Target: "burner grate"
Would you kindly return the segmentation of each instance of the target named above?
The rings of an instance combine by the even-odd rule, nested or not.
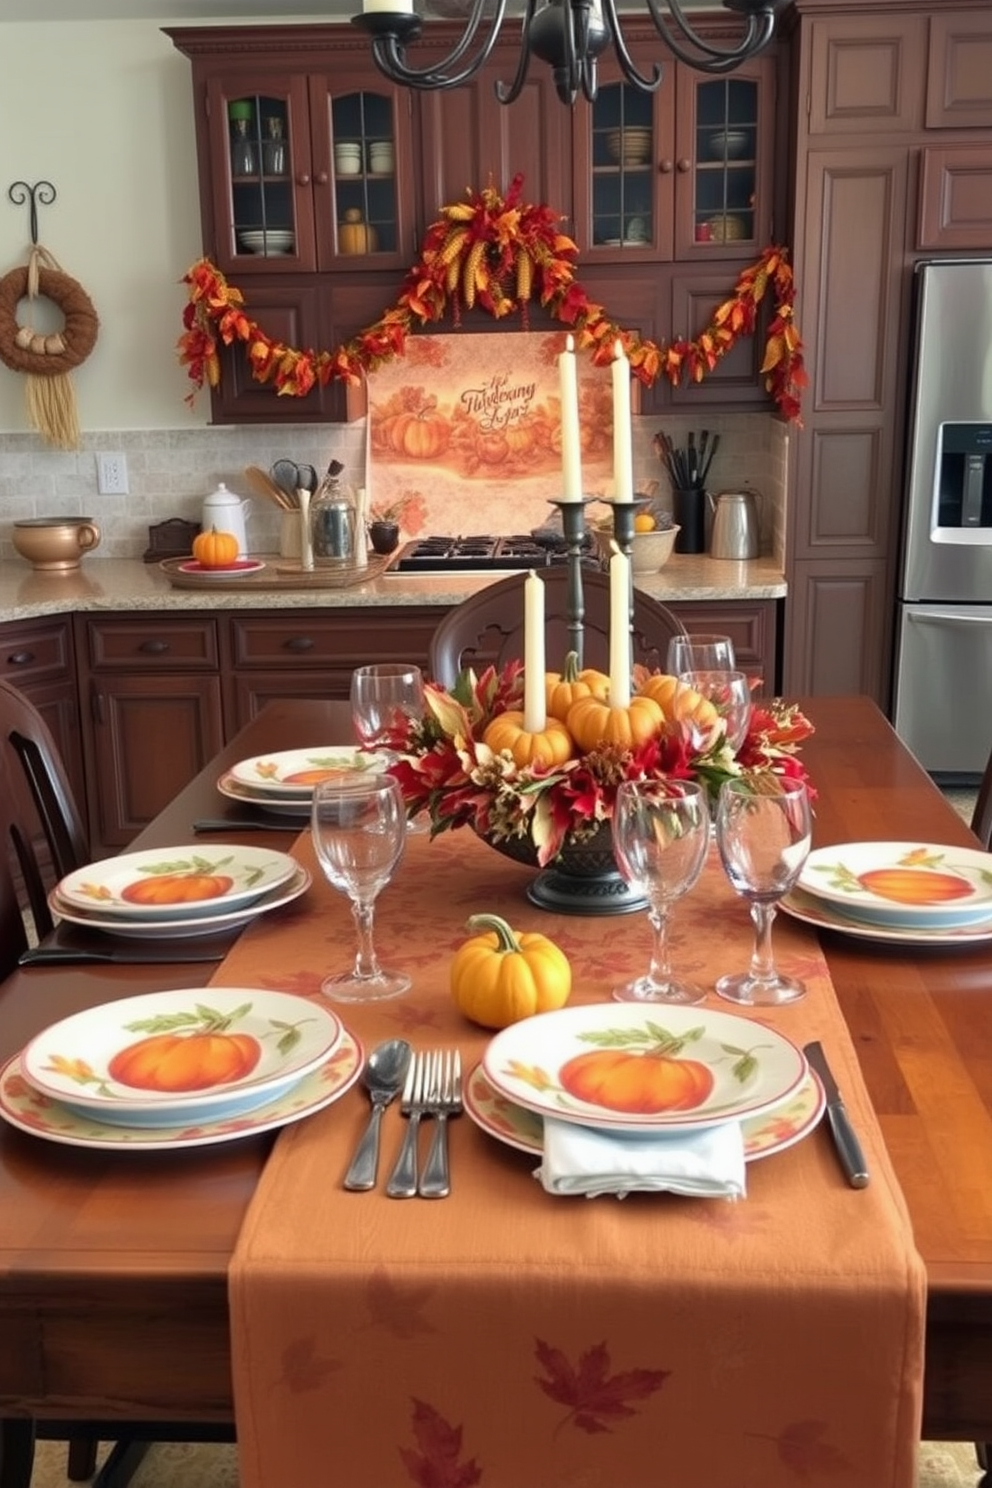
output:
[[[452,537],[444,536],[430,536],[408,542],[390,568],[391,572],[411,573],[517,571],[563,565],[567,559],[567,549],[563,538],[556,541],[537,541],[531,536],[524,534],[503,536],[473,535]]]

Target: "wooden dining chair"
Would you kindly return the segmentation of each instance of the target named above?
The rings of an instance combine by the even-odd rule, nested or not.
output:
[[[91,859],[81,810],[75,799],[65,764],[46,722],[34,704],[14,685],[0,678],[0,770],[11,798],[5,823],[4,846],[21,881],[23,898],[40,936],[53,927],[47,897],[53,884]]]
[[[451,610],[438,625],[430,641],[428,666],[430,678],[445,687],[453,686],[462,667],[471,666],[478,673],[491,663],[499,667],[524,654],[524,583],[527,576],[521,571],[484,588]],[[668,640],[685,627],[664,604],[635,589],[632,640],[633,660],[654,669],[665,669]],[[582,575],[584,608],[583,625],[583,666],[609,671],[610,576],[597,569],[584,569]],[[565,565],[540,572],[545,585],[546,653],[548,670],[560,670],[570,646],[567,613],[568,570]]]
[[[29,926],[41,937],[53,927],[47,896],[52,883],[91,860],[82,817],[56,743],[41,714],[15,686],[0,679],[0,981],[13,974],[31,938]],[[122,1423],[110,1421],[69,1422],[0,1418],[0,1488],[30,1488],[35,1438],[67,1442],[67,1476],[75,1482],[94,1478],[100,1441],[113,1440],[114,1447],[93,1482],[93,1488],[125,1488],[153,1440],[231,1441],[233,1431],[184,1423]]]
[[[990,751],[978,792],[970,825],[971,829],[980,840],[983,848],[987,851],[992,851],[992,751]]]

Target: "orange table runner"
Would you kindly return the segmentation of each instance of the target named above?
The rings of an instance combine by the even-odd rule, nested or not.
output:
[[[761,1488],[822,1483],[827,1488],[912,1488],[921,1409],[925,1278],[904,1205],[817,942],[806,928],[780,915],[774,930],[777,960],[810,985],[804,1002],[759,1015],[796,1043],[822,1037],[864,1146],[873,1179],[865,1191],[847,1187],[824,1126],[796,1146],[748,1167],[748,1197],[741,1202],[642,1195],[617,1199],[551,1198],[531,1175],[537,1159],[493,1141],[466,1116],[450,1123],[452,1195],[443,1201],[389,1200],[381,1190],[405,1128],[395,1106],[384,1121],[379,1190],[347,1194],[340,1184],[369,1107],[361,1089],[280,1135],[246,1218],[230,1269],[235,1398],[242,1488],[473,1488]],[[555,938],[574,963],[573,1002],[605,1001],[612,985],[646,969],[651,939],[645,914],[596,919],[549,916],[523,897],[529,874],[463,831],[434,842],[412,836],[398,874],[379,901],[376,936],[382,962],[413,973],[414,990],[401,1000],[338,1012],[368,1050],[381,1038],[403,1034],[417,1047],[458,1044],[470,1069],[488,1040],[454,1009],[448,990],[448,964],[471,912],[491,911]],[[355,937],[347,904],[316,872],[313,891],[294,910],[258,921],[234,949],[213,982],[278,988],[316,997],[322,977],[351,963]],[[702,881],[676,911],[672,940],[677,971],[705,981],[746,964],[753,939],[746,911],[712,858]],[[306,834],[295,854],[314,866]]]

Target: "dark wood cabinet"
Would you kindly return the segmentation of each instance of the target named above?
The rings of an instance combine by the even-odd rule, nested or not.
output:
[[[992,10],[986,2],[973,9],[956,8],[946,4],[932,6],[929,21],[929,61],[926,106],[926,124],[929,129],[992,128]]]
[[[121,850],[221,748],[225,737],[219,669],[218,622],[212,617],[184,613],[166,618],[138,615],[112,619],[81,615],[76,620],[85,757],[89,783],[91,845],[95,853]]]
[[[922,151],[919,222],[917,245],[920,249],[941,251],[968,250],[992,251],[992,139],[987,143],[927,146]]]

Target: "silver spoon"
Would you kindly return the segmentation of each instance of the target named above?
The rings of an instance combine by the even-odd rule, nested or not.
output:
[[[358,1145],[344,1181],[344,1188],[354,1191],[366,1191],[374,1188],[377,1175],[381,1118],[386,1107],[402,1089],[412,1052],[410,1044],[403,1040],[393,1039],[378,1045],[369,1056],[363,1074],[363,1079],[371,1099],[372,1108],[366,1129]]]

